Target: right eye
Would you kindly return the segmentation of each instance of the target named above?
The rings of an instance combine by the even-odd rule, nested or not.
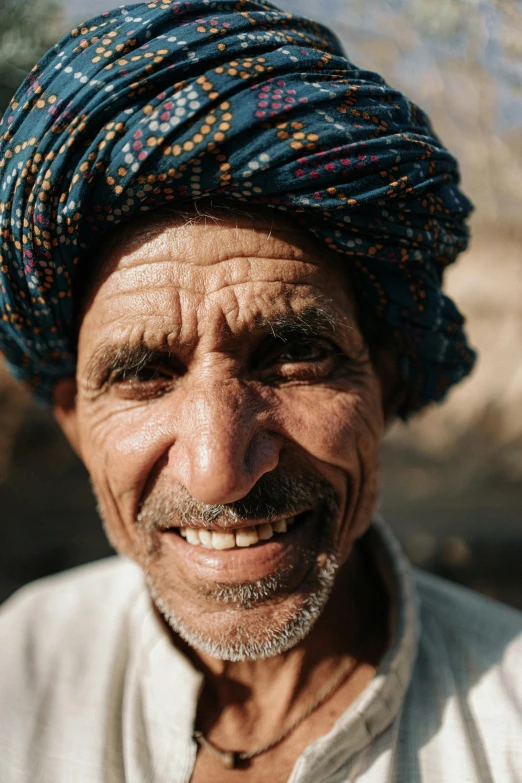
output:
[[[171,369],[155,364],[149,364],[141,367],[115,369],[111,374],[108,385],[115,390],[117,395],[128,399],[142,399],[158,397],[165,391],[171,388],[178,375]]]

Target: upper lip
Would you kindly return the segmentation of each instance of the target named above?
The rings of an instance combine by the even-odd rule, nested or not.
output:
[[[240,521],[226,525],[213,524],[209,525],[199,524],[200,525],[190,524],[185,525],[183,524],[175,523],[164,529],[164,531],[182,528],[205,529],[214,532],[226,532],[238,530],[243,528],[250,527],[267,523],[274,523],[286,520],[291,519],[311,510],[309,507],[300,511],[276,517],[270,517],[249,521]]]

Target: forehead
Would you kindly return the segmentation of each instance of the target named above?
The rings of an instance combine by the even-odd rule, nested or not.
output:
[[[347,272],[339,256],[317,240],[303,227],[279,213],[263,208],[245,211],[210,206],[206,209],[192,209],[183,213],[171,213],[163,211],[145,217],[136,222],[125,224],[116,230],[102,251],[95,278],[98,285],[109,277],[113,272],[164,260],[196,266],[209,266],[238,257],[295,260],[313,266],[327,268],[330,278],[341,278],[346,288],[350,287]]]
[[[277,216],[216,211],[201,214],[175,215],[162,214],[120,229],[105,247],[92,288],[82,328],[111,324],[127,319],[151,318],[154,311],[165,320],[190,320],[213,309],[228,313],[239,321],[252,321],[268,309],[274,312],[304,308],[314,305],[336,311],[336,315],[354,317],[354,303],[349,280],[341,258],[324,247],[300,226]]]

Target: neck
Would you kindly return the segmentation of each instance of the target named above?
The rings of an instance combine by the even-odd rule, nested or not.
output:
[[[322,615],[306,638],[292,649],[281,655],[259,660],[234,662],[218,660],[189,649],[185,650],[205,676],[205,686],[199,706],[198,727],[207,732],[215,723],[224,720],[236,725],[243,735],[262,733],[266,736],[276,734],[307,709],[328,681],[334,681],[342,666],[359,676],[348,677],[344,687],[348,704],[356,698],[374,674],[379,661],[386,649],[388,632],[386,601],[378,577],[357,546],[350,557],[339,571],[334,589]]]

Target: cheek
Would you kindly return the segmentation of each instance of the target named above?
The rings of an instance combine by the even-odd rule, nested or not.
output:
[[[296,389],[282,392],[279,403],[281,425],[288,437],[311,455],[325,463],[346,470],[354,467],[362,458],[365,462],[373,460],[378,449],[382,430],[382,414],[380,408],[380,398],[377,384],[371,384],[369,389],[362,390],[308,389]]]
[[[134,529],[134,523],[139,503],[146,483],[154,473],[154,468],[169,446],[171,435],[168,431],[163,417],[151,406],[144,407],[107,416],[91,410],[80,416],[80,427],[83,458],[103,507],[106,523]]]
[[[380,390],[376,381],[370,383],[363,389],[344,391],[303,390],[290,396],[281,407],[287,436],[309,455],[319,462],[319,469],[336,488],[341,502],[342,518],[338,544],[343,558],[347,557],[353,546],[355,540],[365,532],[374,510],[378,486],[378,472],[379,448],[383,430],[383,420],[380,399]]]

